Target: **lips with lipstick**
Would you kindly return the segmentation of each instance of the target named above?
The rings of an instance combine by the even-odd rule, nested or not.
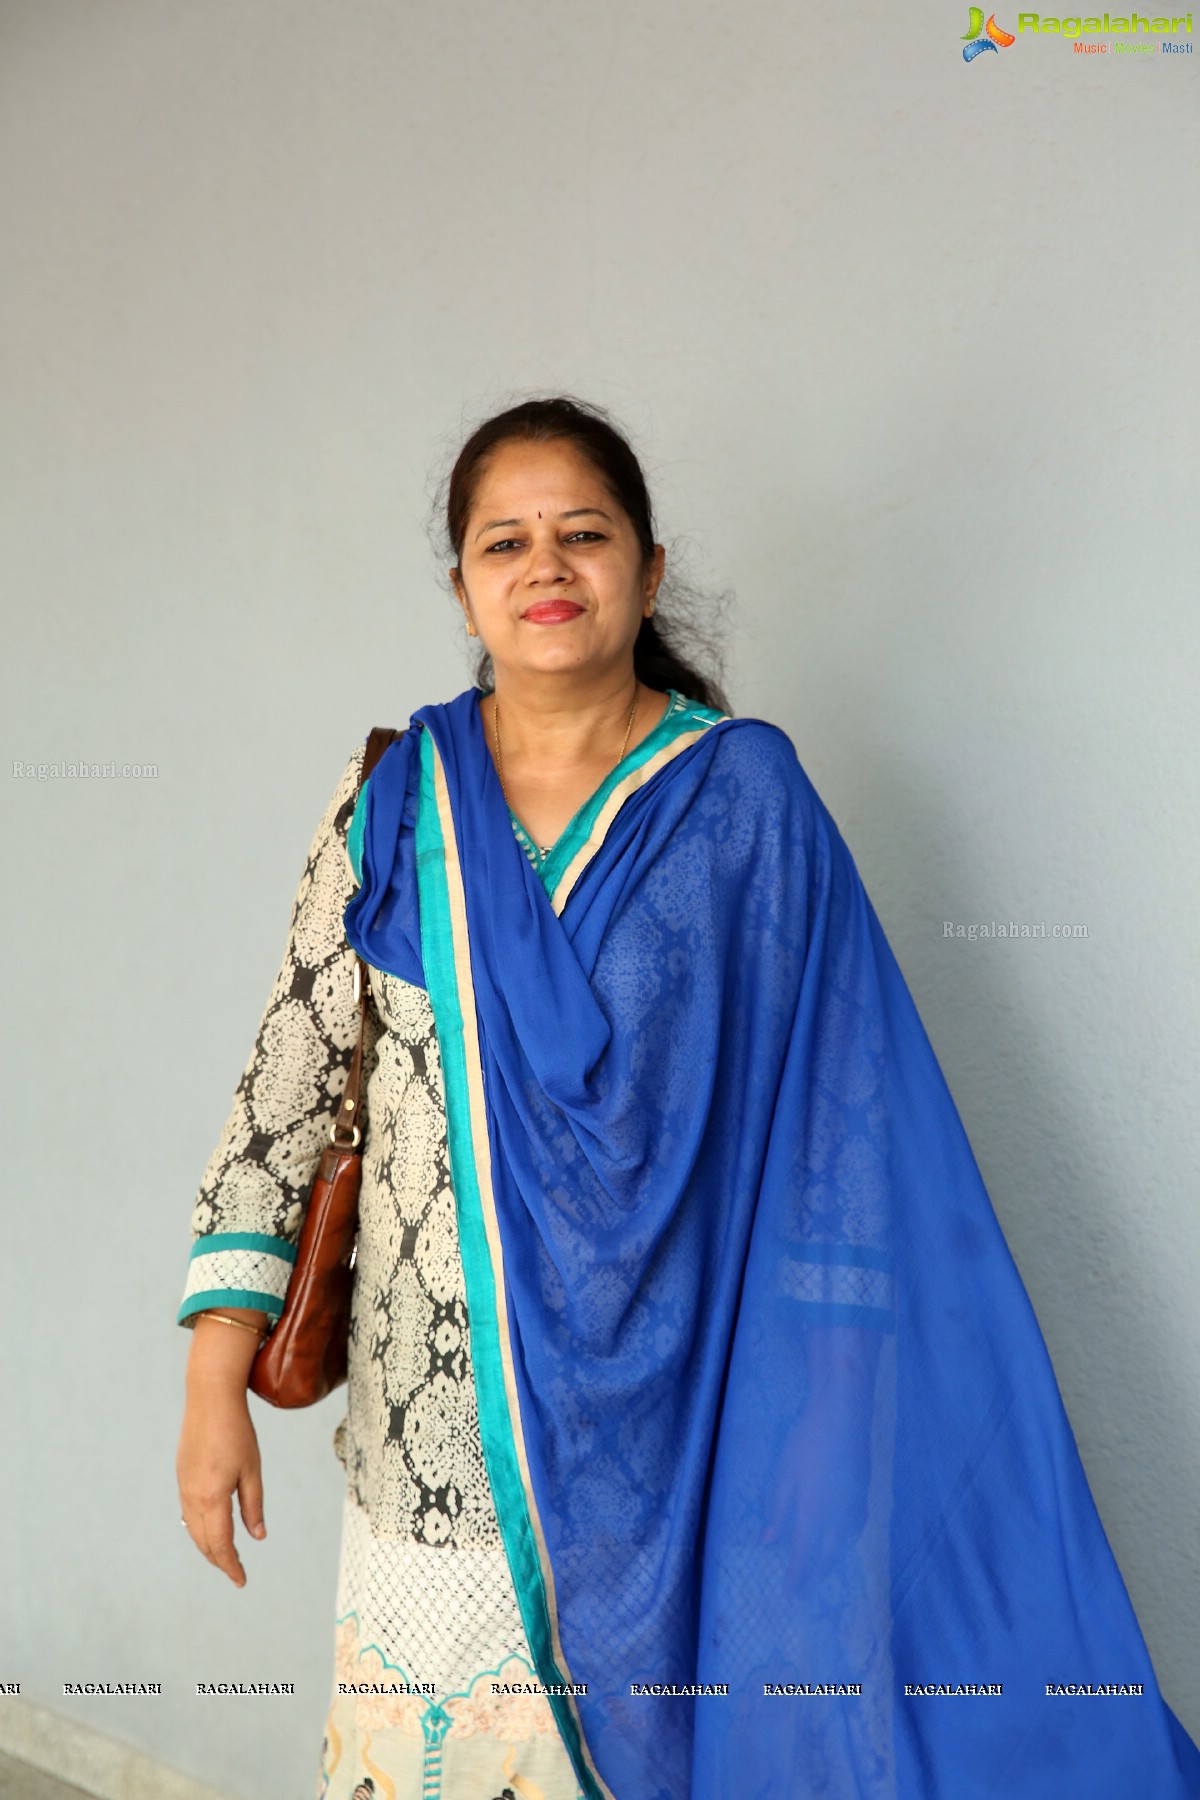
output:
[[[566,621],[580,615],[584,609],[574,603],[561,599],[533,603],[522,616],[528,622],[549,624]]]

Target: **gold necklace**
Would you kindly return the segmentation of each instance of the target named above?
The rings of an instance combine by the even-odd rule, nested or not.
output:
[[[507,805],[507,791],[504,783],[500,743],[498,698],[493,695],[494,703],[494,738],[497,769],[504,797]],[[639,699],[639,689],[635,684],[635,693],[618,762],[622,760],[625,755]],[[547,856],[552,846],[539,846],[538,849],[543,857]]]

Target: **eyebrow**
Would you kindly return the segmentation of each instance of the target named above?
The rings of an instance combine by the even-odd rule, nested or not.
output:
[[[601,509],[593,508],[580,508],[558,514],[559,519],[566,519],[578,516],[589,515],[599,516],[612,523],[610,515]],[[483,525],[475,535],[476,539],[485,532],[496,527],[521,525],[523,521],[518,518],[492,520]]]

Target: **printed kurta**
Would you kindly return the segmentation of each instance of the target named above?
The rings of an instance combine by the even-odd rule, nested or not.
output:
[[[371,968],[364,1059],[366,1125],[345,1412],[332,1437],[346,1480],[336,1616],[334,1693],[325,1728],[316,1793],[324,1800],[582,1800],[576,1775],[536,1675],[502,1541],[481,1445],[455,1203],[450,1177],[445,1096],[434,1016],[425,989]],[[346,940],[343,913],[358,884],[350,829],[365,745],[351,755],[314,837],[293,908],[284,957],[223,1131],[204,1174],[192,1217],[193,1245],[178,1323],[191,1327],[202,1308],[218,1304],[261,1307],[276,1321],[282,1311],[308,1190],[344,1089],[357,1033],[353,951]],[[618,768],[719,716],[671,691],[667,713]],[[513,829],[537,873],[554,869],[513,816]],[[611,775],[587,804],[594,807],[613,783]]]

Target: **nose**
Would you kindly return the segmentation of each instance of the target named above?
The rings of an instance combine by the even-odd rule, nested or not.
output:
[[[550,536],[533,542],[528,558],[527,579],[539,585],[570,579],[570,570],[568,562],[554,538]]]

